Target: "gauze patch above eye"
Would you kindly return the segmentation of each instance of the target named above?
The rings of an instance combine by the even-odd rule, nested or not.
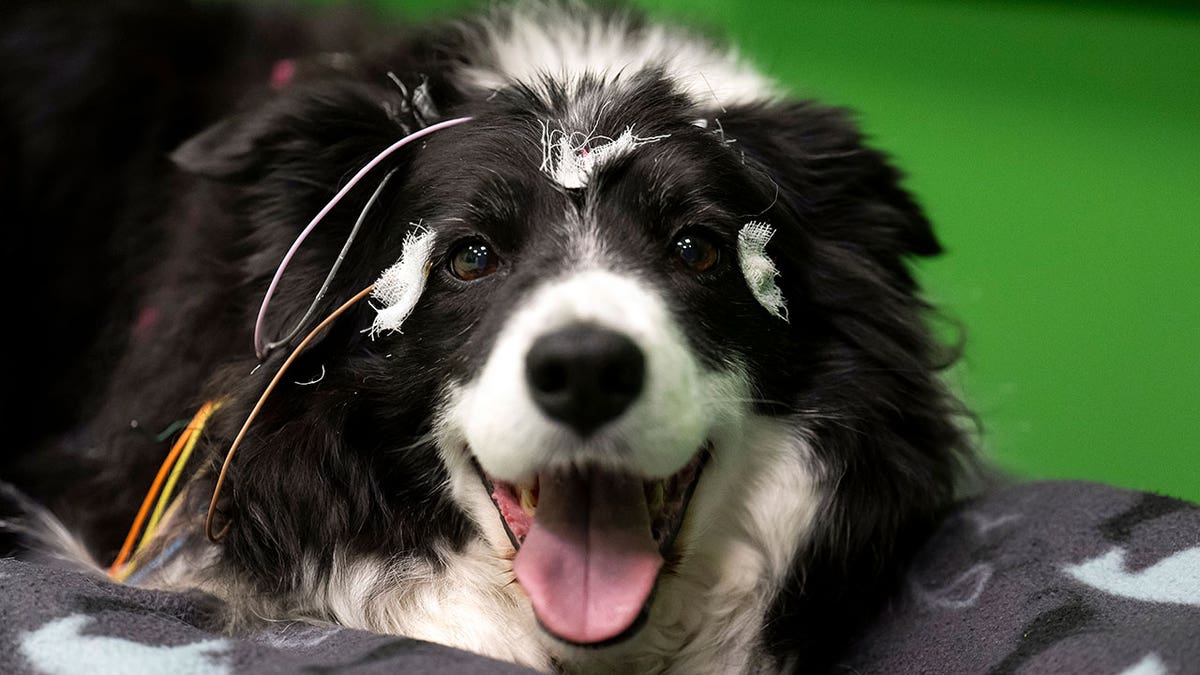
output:
[[[605,136],[579,132],[568,133],[562,129],[551,129],[548,124],[542,123],[542,141],[543,157],[540,169],[563,187],[573,189],[584,188],[599,165],[628,153],[643,145],[663,140],[670,135],[643,137],[635,136],[631,126],[615,139]]]
[[[785,298],[776,282],[779,272],[772,260],[766,255],[766,247],[776,231],[765,222],[751,221],[739,231],[737,248],[740,266],[751,292],[761,305],[773,315],[787,322],[788,316]]]
[[[371,297],[379,303],[376,316],[370,330],[372,338],[383,331],[400,331],[402,323],[408,318],[418,301],[425,287],[435,236],[432,230],[419,226],[408,234],[403,243],[401,258],[384,272],[375,284]]]

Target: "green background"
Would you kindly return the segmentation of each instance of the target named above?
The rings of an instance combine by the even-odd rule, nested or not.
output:
[[[1200,10],[1186,3],[893,1],[641,0],[652,12],[728,35],[747,57],[798,95],[854,107],[875,144],[893,153],[934,222],[949,254],[919,266],[931,297],[967,328],[967,357],[951,376],[984,423],[983,445],[996,463],[1021,475],[1093,479],[1200,500],[1200,250]],[[380,5],[414,19],[471,4],[469,0],[383,0]]]

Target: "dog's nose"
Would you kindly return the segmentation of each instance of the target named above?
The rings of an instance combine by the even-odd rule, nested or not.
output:
[[[566,424],[585,436],[623,413],[642,391],[645,371],[645,358],[640,348],[628,337],[620,333],[590,324],[579,324],[537,338],[526,356],[526,376],[533,399],[541,410],[550,417]]]

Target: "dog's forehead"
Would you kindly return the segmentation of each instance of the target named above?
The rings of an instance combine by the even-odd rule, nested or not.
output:
[[[668,138],[682,127],[696,122],[697,114],[688,110],[694,107],[673,91],[670,83],[655,74],[644,74],[624,80],[603,83],[586,79],[580,82],[559,84],[556,88],[547,83],[536,92],[523,87],[514,87],[499,93],[475,114],[476,123],[463,134],[473,136],[471,142],[527,170],[531,165],[561,187],[575,189],[587,186],[587,173],[605,163],[605,159],[623,156],[626,152]]]
[[[745,197],[748,187],[726,178],[741,166],[717,138],[719,131],[702,123],[697,111],[674,96],[663,82],[644,77],[636,83],[563,93],[560,99],[548,106],[511,91],[438,148],[438,161],[425,169],[437,178],[428,182],[437,195],[431,201],[443,220],[468,225],[504,241],[535,233],[554,234],[556,228],[588,227],[593,230],[616,211],[641,211],[646,217],[644,226],[653,232],[664,229],[666,216],[691,206],[714,213],[726,196]]]

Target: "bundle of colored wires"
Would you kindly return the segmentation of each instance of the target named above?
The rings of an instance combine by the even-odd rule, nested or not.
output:
[[[168,453],[140,507],[118,555],[108,570],[108,574],[113,580],[124,581],[140,566],[140,555],[154,537],[181,475],[211,415],[220,407],[221,403],[211,401],[204,404],[185,428]]]

